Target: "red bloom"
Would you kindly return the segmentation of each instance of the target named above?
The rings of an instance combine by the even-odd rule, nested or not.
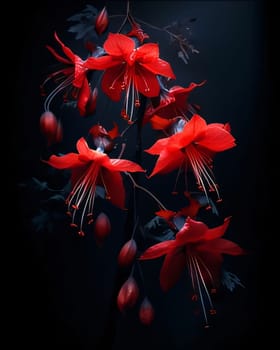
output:
[[[144,32],[139,24],[130,16],[129,17],[129,21],[132,27],[131,31],[125,34],[130,37],[134,37],[138,39],[141,44],[142,44],[144,40],[149,38],[149,35]]]
[[[114,139],[118,137],[119,135],[118,125],[117,124],[113,122],[114,126],[111,130],[107,131],[104,127],[99,124],[94,125],[90,128],[89,133],[93,138],[94,143],[96,147],[107,153],[108,153],[113,149],[114,145]]]
[[[60,40],[56,33],[54,33],[55,38],[60,45],[66,57],[63,57],[56,52],[51,46],[47,46],[48,49],[58,61],[64,64],[65,68],[59,70],[51,74],[45,81],[42,86],[50,79],[54,78],[58,81],[62,76],[64,79],[53,92],[51,92],[46,100],[45,104],[46,110],[49,110],[49,106],[52,100],[56,94],[72,86],[71,98],[77,100],[77,106],[79,111],[82,116],[86,115],[87,109],[87,102],[91,103],[92,94],[87,77],[88,68],[85,64],[86,61],[82,59],[77,55],[68,47]],[[67,93],[63,98],[68,99]]]
[[[101,83],[103,91],[114,101],[120,101],[122,93],[125,89],[125,102],[124,109],[122,113],[123,117],[130,120],[132,119],[134,106],[138,107],[140,102],[139,97],[139,93],[151,98],[159,95],[160,87],[157,75],[175,79],[175,76],[168,62],[159,58],[159,48],[157,43],[149,43],[136,47],[135,41],[126,35],[115,33],[109,33],[108,37],[104,44],[104,50],[109,55],[97,58],[98,64],[95,58],[88,58],[86,66],[91,69],[98,69],[105,70]]]
[[[80,138],[76,145],[78,153],[70,153],[60,156],[52,155],[46,162],[55,168],[60,169],[70,169],[72,172],[72,190],[67,199],[69,214],[72,214],[72,226],[79,226],[74,222],[78,210],[81,209],[81,215],[79,229],[80,234],[83,234],[83,223],[85,216],[92,222],[92,214],[96,192],[96,186],[101,186],[105,188],[106,196],[116,207],[124,208],[125,204],[125,190],[122,177],[120,172],[144,172],[140,165],[128,160],[116,159],[110,159],[108,155],[98,151],[89,148],[85,138]]]
[[[209,228],[202,222],[187,218],[185,224],[177,234],[174,240],[164,241],[149,247],[140,257],[141,260],[153,259],[165,255],[165,258],[160,273],[160,283],[163,290],[167,291],[178,281],[187,266],[190,275],[194,292],[193,300],[200,298],[206,322],[207,324],[207,319],[203,297],[206,296],[210,305],[210,313],[214,313],[214,309],[212,303],[208,290],[214,292],[218,286],[224,254],[233,255],[240,255],[246,252],[232,241],[222,238],[229,225],[230,218],[226,218],[223,224],[217,227]]]
[[[143,121],[143,124],[147,123],[154,115],[164,118],[169,119],[174,118],[179,116],[183,117],[187,120],[187,112],[192,109],[188,102],[188,98],[190,93],[197,87],[204,85],[206,81],[204,81],[198,84],[192,83],[186,88],[179,86],[174,86],[168,90],[163,90],[160,96],[160,104],[155,108],[151,102],[147,105]]]
[[[214,176],[211,168],[214,156],[217,152],[221,152],[229,149],[235,146],[235,138],[230,134],[230,129],[228,124],[213,123],[208,125],[204,119],[198,115],[194,115],[183,127],[181,131],[169,137],[160,139],[153,144],[146,152],[153,155],[159,155],[158,159],[150,177],[156,174],[165,174],[179,168],[185,171],[191,169],[194,174],[199,188],[203,190],[207,197],[207,185],[210,191],[216,191],[219,199],[219,194],[217,186],[214,180]]]

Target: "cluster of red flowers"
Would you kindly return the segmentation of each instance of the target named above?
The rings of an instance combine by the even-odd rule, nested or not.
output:
[[[144,190],[159,206],[159,211],[153,213],[167,221],[174,233],[174,239],[166,240],[151,246],[143,252],[138,251],[136,239],[132,238],[124,244],[117,259],[120,266],[131,266],[135,260],[147,260],[165,256],[160,273],[160,285],[164,291],[169,290],[179,279],[186,268],[193,288],[193,300],[200,300],[206,324],[208,328],[208,314],[215,314],[215,309],[211,300],[211,293],[215,293],[220,284],[223,254],[236,255],[244,254],[244,250],[235,243],[223,237],[230,223],[230,217],[225,218],[224,223],[216,227],[209,227],[204,222],[197,220],[197,215],[201,207],[211,208],[210,192],[214,192],[217,202],[221,201],[220,192],[213,173],[213,161],[216,154],[233,148],[236,144],[229,123],[208,123],[199,113],[199,107],[189,103],[189,96],[193,90],[204,85],[205,81],[198,83],[191,83],[185,87],[171,84],[176,78],[173,68],[167,61],[160,58],[159,43],[148,42],[149,37],[128,11],[125,19],[131,30],[115,33],[109,32],[105,39],[102,48],[92,43],[88,58],[83,59],[63,43],[55,32],[55,38],[63,52],[61,56],[53,47],[47,46],[48,50],[64,67],[48,76],[42,87],[50,80],[57,82],[56,88],[47,95],[40,122],[41,130],[47,140],[48,145],[60,142],[63,136],[62,125],[51,110],[51,102],[57,94],[63,92],[63,101],[73,101],[82,117],[95,115],[98,102],[98,92],[100,88],[111,101],[123,101],[120,116],[131,126],[136,125],[142,128],[149,123],[153,129],[163,132],[161,136],[144,152],[157,157],[153,170],[148,174],[148,178],[162,174],[167,174],[177,170],[186,179],[191,175],[205,199],[204,204],[193,198],[186,187],[184,192],[188,205],[178,212],[168,209],[149,191],[136,183],[131,173],[147,171],[137,162],[122,158],[122,151],[118,158],[111,158],[110,154],[114,146],[115,139],[122,136],[115,120],[113,129],[108,131],[100,124],[92,126],[88,134],[93,142],[92,148],[85,136],[80,138],[76,142],[77,153],[58,155],[52,155],[44,161],[56,169],[69,169],[71,173],[71,190],[66,200],[67,213],[71,218],[71,226],[77,228],[78,235],[83,236],[87,233],[87,227],[93,227],[98,242],[102,242],[110,232],[111,227],[109,217],[103,212],[95,218],[94,212],[97,189],[103,188],[104,198],[122,210],[126,208],[126,190],[123,177],[128,176],[135,188]],[[140,295],[136,280],[131,274],[118,292],[117,305],[121,311],[133,306]],[[139,314],[140,320],[145,324],[150,324],[154,317],[154,310],[149,298],[145,297],[140,307]],[[109,24],[109,17],[105,7],[95,17],[95,30],[98,35],[106,35]],[[144,95],[146,103],[141,119],[138,113]],[[93,75],[102,72],[100,85]],[[180,226],[175,219],[179,216],[185,220]],[[209,313],[205,308],[209,304]]]

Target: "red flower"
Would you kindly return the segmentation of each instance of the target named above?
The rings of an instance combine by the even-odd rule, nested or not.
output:
[[[122,114],[125,119],[132,121],[134,106],[138,107],[140,102],[139,97],[139,92],[145,96],[152,97],[159,95],[160,87],[157,75],[175,79],[175,76],[168,62],[159,58],[159,48],[157,43],[149,43],[136,47],[135,41],[126,35],[115,33],[109,33],[108,37],[103,46],[105,51],[109,55],[97,58],[98,62],[93,58],[88,58],[86,66],[91,69],[98,69],[105,70],[101,85],[104,92],[114,101],[120,101],[122,93],[125,89],[125,98],[124,109]]]
[[[167,90],[162,90],[160,97],[160,104],[155,108],[151,102],[147,105],[143,121],[143,124],[147,123],[154,115],[164,118],[169,119],[174,118],[179,116],[183,117],[187,120],[187,112],[192,109],[188,102],[188,98],[190,93],[197,87],[204,85],[206,81],[204,81],[198,84],[192,83],[186,88],[179,86],[174,86]]]
[[[224,254],[233,255],[240,255],[246,252],[232,241],[222,238],[229,225],[230,218],[226,218],[223,224],[213,228],[209,228],[202,222],[187,218],[185,224],[177,234],[174,240],[164,241],[149,247],[140,257],[141,260],[153,259],[165,255],[165,258],[160,273],[160,283],[163,290],[167,291],[178,281],[187,266],[194,291],[193,299],[200,298],[206,322],[208,324],[203,296],[207,297],[210,307],[210,313],[215,313],[210,296],[209,291],[215,291],[219,283],[222,263]]]
[[[95,146],[105,152],[108,153],[113,149],[114,145],[114,139],[118,137],[119,135],[118,125],[114,122],[113,121],[114,126],[111,130],[107,131],[104,127],[99,124],[94,125],[90,128],[89,133],[92,136]]]
[[[215,191],[220,199],[217,186],[214,180],[214,176],[211,168],[214,156],[217,152],[221,152],[229,149],[235,146],[235,138],[230,134],[230,129],[228,124],[213,123],[208,125],[204,119],[198,115],[194,115],[189,121],[185,123],[182,130],[172,136],[160,139],[153,144],[146,152],[153,155],[159,155],[158,159],[150,177],[156,174],[163,174],[171,172],[176,169],[181,169],[185,171],[191,169],[194,174],[199,188],[203,190],[207,197],[207,185],[210,191]]]
[[[49,110],[49,106],[52,100],[56,94],[72,86],[71,93],[71,98],[77,100],[77,106],[79,111],[82,116],[85,116],[87,112],[87,103],[90,103],[92,98],[91,96],[92,94],[87,77],[88,68],[85,64],[86,61],[82,59],[77,55],[68,47],[60,40],[56,33],[54,33],[55,38],[60,45],[66,57],[63,57],[56,52],[51,46],[47,46],[48,49],[59,62],[63,63],[66,67],[55,72],[50,75],[45,81],[42,86],[50,79],[54,78],[58,81],[62,76],[64,79],[53,92],[51,92],[46,100],[45,104],[46,110]],[[68,99],[67,93],[63,98]]]
[[[92,214],[96,192],[96,186],[102,186],[105,190],[107,199],[117,207],[124,208],[125,204],[125,190],[122,177],[120,172],[144,172],[140,165],[128,160],[116,159],[110,159],[107,154],[91,149],[84,138],[80,138],[76,145],[78,153],[70,153],[60,156],[52,155],[46,162],[55,168],[60,169],[70,169],[72,172],[72,190],[67,199],[68,207],[68,211],[72,216],[72,226],[78,226],[75,222],[75,218],[79,210],[81,210],[81,215],[79,229],[79,233],[83,235],[83,224],[85,216],[92,222]]]
[[[131,31],[125,34],[130,37],[134,37],[138,39],[141,44],[142,44],[144,40],[149,38],[149,35],[144,32],[139,24],[130,16],[129,17],[129,21],[132,27]]]

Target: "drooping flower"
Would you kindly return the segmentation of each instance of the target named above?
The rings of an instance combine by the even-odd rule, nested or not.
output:
[[[171,136],[157,140],[150,148],[145,150],[149,154],[159,156],[150,177],[159,174],[164,174],[169,173],[176,169],[180,169],[186,173],[190,169],[196,178],[197,184],[199,189],[203,190],[208,199],[207,188],[211,191],[216,191],[219,201],[220,197],[217,185],[214,180],[214,175],[212,171],[213,158],[216,153],[231,149],[236,145],[235,139],[230,132],[230,128],[228,124],[215,123],[207,124],[205,120],[199,115],[194,115],[190,120],[184,124],[182,130]]]
[[[92,137],[95,145],[97,149],[100,149],[105,152],[108,153],[113,149],[114,145],[114,139],[118,137],[119,136],[119,132],[118,125],[114,122],[113,121],[114,126],[113,128],[107,131],[102,125],[98,124],[94,125],[90,128],[89,133]]]
[[[72,186],[72,190],[67,199],[68,208],[68,212],[72,217],[72,226],[79,227],[76,223],[76,217],[80,212],[79,234],[84,235],[83,225],[86,217],[91,224],[92,218],[97,186],[102,186],[106,193],[106,198],[114,205],[120,208],[124,209],[125,205],[125,190],[122,177],[121,172],[142,172],[146,171],[141,166],[134,162],[128,160],[118,159],[110,159],[107,154],[91,149],[83,137],[78,140],[76,146],[79,153],[70,153],[60,156],[52,155],[46,162],[53,167],[59,169],[70,169],[72,177],[71,180]]]
[[[150,247],[140,256],[139,260],[145,260],[154,259],[165,255],[164,261],[160,273],[160,282],[161,288],[165,291],[169,291],[180,278],[186,267],[190,276],[194,293],[192,300],[200,300],[205,318],[206,326],[208,323],[206,308],[204,299],[208,300],[210,308],[210,314],[216,313],[210,296],[210,292],[215,293],[220,283],[223,255],[226,254],[235,256],[245,254],[245,251],[237,244],[222,237],[228,228],[230,221],[230,217],[227,217],[222,225],[212,228],[210,228],[202,222],[187,218],[184,225],[176,235],[175,239],[158,243]]]
[[[144,32],[139,23],[138,24],[130,14],[128,17],[128,19],[130,23],[132,28],[131,29],[126,35],[130,37],[137,38],[141,44],[142,44],[144,40],[149,38],[149,35]]]
[[[70,99],[77,101],[77,107],[81,116],[86,116],[87,114],[92,112],[92,108],[87,107],[89,106],[95,98],[95,93],[91,89],[87,76],[89,69],[86,65],[86,61],[76,54],[59,39],[59,38],[56,32],[54,36],[56,40],[60,45],[63,52],[66,57],[64,57],[59,54],[51,47],[47,44],[47,48],[58,61],[66,66],[49,75],[48,77],[41,86],[42,89],[48,80],[52,79],[56,82],[60,82],[57,86],[47,97],[45,103],[45,110],[49,110],[50,103],[57,94],[64,91],[64,102]],[[92,57],[92,62],[96,58]],[[69,93],[70,90],[71,96]]]
[[[145,124],[155,115],[156,115],[162,118],[169,119],[175,118],[179,116],[188,120],[188,113],[193,114],[194,109],[188,100],[190,93],[196,88],[204,85],[206,81],[199,83],[192,83],[187,87],[178,86],[174,86],[169,89],[161,89],[160,99],[159,103],[155,108],[152,102],[148,103],[145,112],[143,120],[143,124]]]
[[[104,43],[103,47],[107,55],[102,57],[97,58],[97,63],[95,58],[88,58],[86,65],[89,69],[96,69],[105,70],[101,83],[102,89],[112,101],[118,101],[122,98],[122,93],[125,92],[124,107],[122,111],[122,116],[129,121],[132,122],[134,111],[134,107],[139,107],[140,101],[139,94],[149,97],[154,97],[158,95],[160,91],[160,87],[157,75],[163,76],[172,79],[176,78],[169,63],[159,57],[159,46],[155,43],[147,43],[137,47],[135,41],[131,38],[123,34],[115,33],[109,33],[107,40]]]

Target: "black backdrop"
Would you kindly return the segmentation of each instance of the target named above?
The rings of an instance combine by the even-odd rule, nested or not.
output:
[[[265,296],[262,289],[263,261],[266,237],[270,238],[271,230],[262,231],[266,218],[268,197],[267,193],[269,124],[267,115],[270,109],[269,41],[267,9],[261,1],[211,2],[189,1],[134,1],[132,5],[133,13],[144,21],[162,26],[185,16],[198,19],[192,24],[194,45],[200,50],[200,55],[191,55],[190,63],[186,66],[165,44],[160,56],[170,61],[176,73],[178,84],[185,85],[192,81],[207,80],[207,84],[193,95],[196,102],[201,105],[205,117],[211,122],[230,122],[237,144],[235,149],[217,159],[218,178],[223,189],[225,213],[233,216],[230,238],[253,252],[249,257],[230,261],[233,271],[240,277],[246,288],[238,288],[232,293],[227,293],[218,303],[219,313],[214,327],[207,334],[189,313],[182,283],[164,297],[157,288],[150,293],[159,313],[156,322],[149,328],[143,327],[134,319],[119,317],[113,349],[186,349],[223,349],[244,348],[264,333],[263,313]],[[15,285],[13,329],[14,338],[30,348],[58,347],[68,349],[95,349],[105,320],[111,291],[115,259],[120,243],[113,247],[114,239],[102,253],[93,247],[92,240],[82,244],[76,239],[62,234],[58,236],[39,236],[25,228],[25,216],[28,199],[19,197],[18,208],[20,220],[14,224],[19,228],[19,237],[15,237],[17,248],[14,254],[17,262],[13,281]],[[21,38],[16,46],[17,53],[15,90],[16,124],[13,134],[17,157],[17,183],[22,183],[34,176],[39,178],[44,175],[40,159],[43,143],[39,130],[39,117],[42,111],[42,99],[39,93],[39,86],[53,61],[44,45],[54,43],[53,34],[55,29],[70,47],[78,45],[67,31],[69,24],[65,19],[83,8],[87,2],[49,1],[31,6],[21,19]],[[87,120],[82,127],[79,121],[74,115],[73,124],[66,120],[66,129],[70,142],[62,145],[67,152],[76,138],[75,131],[81,134],[92,122]],[[111,1],[104,3],[99,1],[92,4],[101,9],[105,3],[113,13],[123,12],[126,2]],[[156,179],[154,183],[156,192],[161,196],[162,180]],[[159,266],[155,264],[151,279],[157,277]],[[152,31],[157,41],[162,34]]]

